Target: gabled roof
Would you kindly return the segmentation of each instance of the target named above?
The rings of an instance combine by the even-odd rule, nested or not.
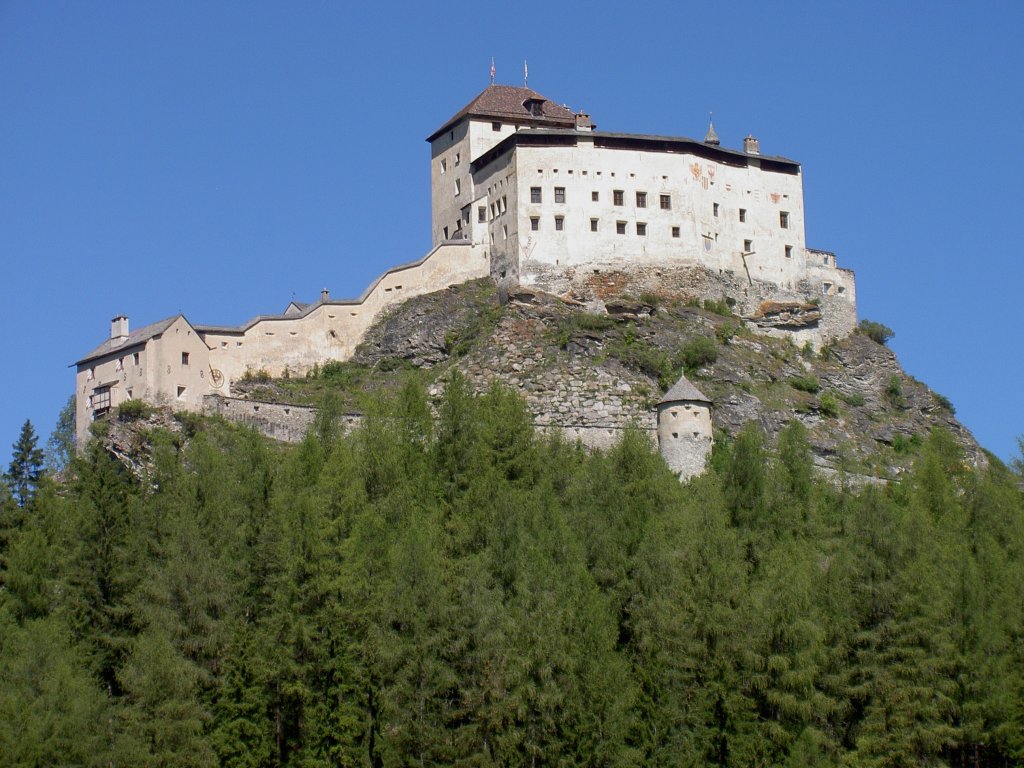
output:
[[[464,119],[473,117],[494,118],[505,121],[538,126],[561,127],[575,127],[575,115],[572,110],[557,104],[529,88],[492,84],[483,91],[426,139],[431,142],[440,135]],[[526,103],[531,101],[539,103],[538,115]]]
[[[671,387],[659,401],[659,405],[664,403],[686,401],[697,401],[711,404],[712,400],[703,395],[683,374],[673,387]]]
[[[107,339],[83,358],[77,361],[74,365],[80,365],[91,360],[104,356],[108,354],[142,344],[166,331],[178,318],[184,316],[179,314],[142,327],[130,333],[123,342],[115,344],[113,339]]]

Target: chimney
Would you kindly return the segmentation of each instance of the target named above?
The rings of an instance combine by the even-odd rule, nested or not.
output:
[[[326,288],[322,289],[320,299],[322,303],[326,303],[329,299],[329,290]]]
[[[118,346],[124,343],[129,334],[129,326],[128,317],[123,315],[118,315],[111,320],[111,340],[113,346]]]
[[[759,155],[760,153],[759,141],[751,135],[748,135],[744,140],[744,151],[748,154]]]
[[[593,131],[595,127],[589,114],[581,111],[575,115],[575,119],[576,129],[579,131]]]

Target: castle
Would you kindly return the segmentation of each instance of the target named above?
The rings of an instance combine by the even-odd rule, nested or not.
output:
[[[325,289],[314,303],[290,302],[281,314],[259,316],[238,327],[193,324],[182,314],[130,331],[126,316],[114,317],[109,338],[76,363],[76,426],[80,444],[87,438],[89,424],[125,400],[136,398],[185,410],[200,410],[207,395],[231,395],[232,384],[250,370],[301,373],[326,360],[348,360],[380,312],[409,298],[489,275],[504,290],[519,284],[573,298],[601,311],[601,279],[613,274],[619,291],[657,291],[667,285],[689,296],[724,299],[756,329],[816,346],[851,333],[857,320],[854,274],[837,266],[834,254],[806,247],[801,166],[793,160],[761,154],[758,141],[749,135],[741,151],[722,147],[712,125],[703,141],[687,138],[600,132],[589,115],[559,105],[528,88],[492,84],[426,139],[431,145],[432,250],[420,260],[389,269],[355,299],[334,300]],[[659,436],[665,446],[673,431],[662,433],[660,414],[703,414],[698,443],[710,445],[710,404],[685,380],[673,388],[686,397],[659,405]]]

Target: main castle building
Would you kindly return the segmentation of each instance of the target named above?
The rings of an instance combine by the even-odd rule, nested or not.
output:
[[[757,140],[747,137],[743,150],[724,149],[710,126],[705,140],[600,132],[588,115],[560,106],[528,88],[491,85],[427,138],[431,147],[432,249],[423,259],[389,269],[357,299],[333,300],[325,290],[314,304],[291,302],[282,314],[258,316],[238,327],[193,324],[181,314],[130,332],[127,317],[114,318],[109,338],[76,363],[77,431],[83,442],[90,422],[125,400],[136,398],[197,411],[208,394],[230,395],[232,384],[250,370],[302,373],[322,361],[348,359],[381,311],[411,297],[489,275],[504,288],[520,284],[572,297],[598,310],[607,279],[619,290],[649,291],[726,300],[756,328],[817,345],[852,332],[856,315],[854,274],[837,266],[833,254],[806,248],[801,167],[791,159],[761,154]]]

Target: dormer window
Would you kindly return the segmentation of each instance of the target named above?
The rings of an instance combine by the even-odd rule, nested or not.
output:
[[[523,103],[524,108],[533,116],[539,117],[543,116],[543,106],[544,100],[532,97],[525,100]]]

